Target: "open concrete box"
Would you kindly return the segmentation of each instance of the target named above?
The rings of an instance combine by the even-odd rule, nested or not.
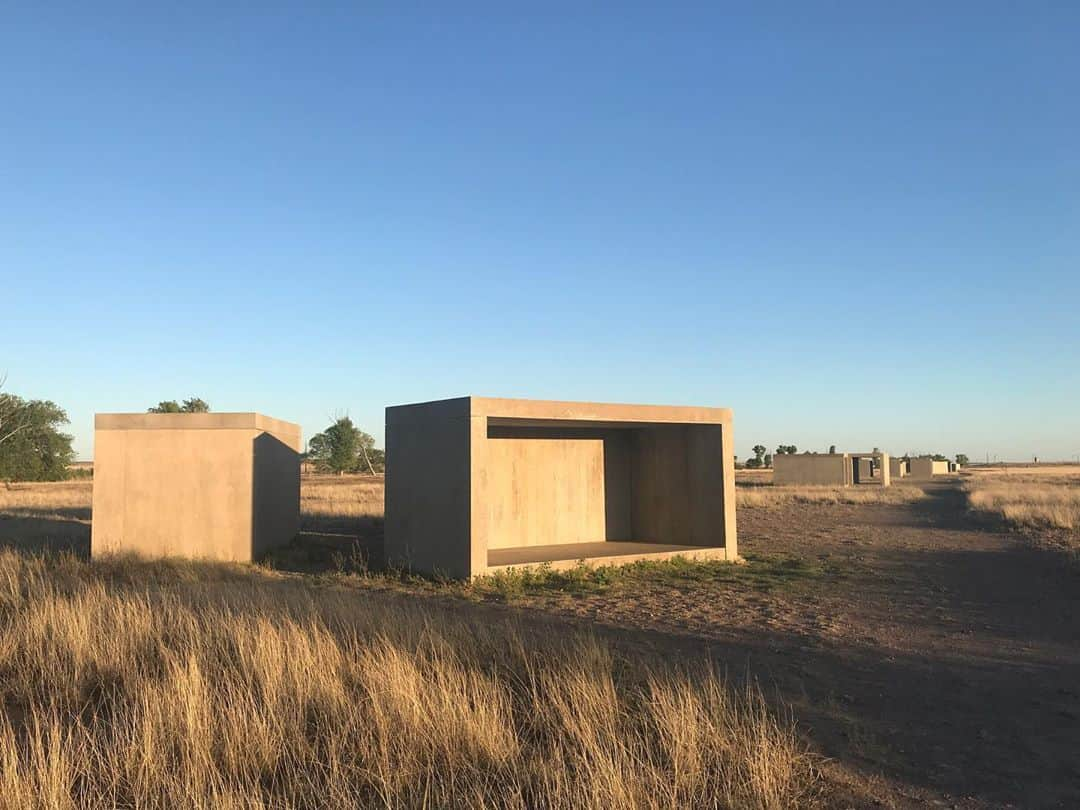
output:
[[[889,454],[878,451],[865,452],[780,454],[773,456],[773,484],[791,486],[846,486],[868,485],[890,486],[893,473]]]
[[[386,503],[385,544],[387,561],[426,574],[465,578],[512,567],[546,564],[556,568],[574,566],[579,561],[606,564],[675,557],[735,559],[737,555],[731,410],[726,409],[560,402],[469,397],[386,408]]]
[[[247,562],[293,539],[299,529],[299,453],[302,448],[300,426],[254,413],[136,414],[96,414],[91,553],[132,552],[148,556],[178,556]]]

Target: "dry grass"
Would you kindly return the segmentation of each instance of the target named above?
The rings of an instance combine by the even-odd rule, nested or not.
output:
[[[777,719],[755,689],[733,691],[708,667],[675,670],[653,658],[625,660],[590,634],[529,632],[512,621],[426,610],[404,599],[384,600],[307,583],[251,567],[117,559],[86,563],[70,557],[38,558],[2,551],[0,569],[0,808],[525,807],[563,808],[786,807],[806,805],[816,788],[812,765],[788,721]]]
[[[384,513],[384,479],[380,476],[314,476],[301,478],[301,504],[302,524],[305,529],[315,531],[340,528],[347,524],[369,524],[382,518]]]
[[[0,484],[0,513],[18,517],[33,517],[49,519],[66,519],[74,517],[81,519],[89,519],[92,499],[92,480],[80,480],[78,481],[19,483],[8,483]]]
[[[736,490],[737,508],[773,508],[795,503],[846,504],[902,504],[914,502],[925,497],[924,491],[919,487],[902,485],[889,487],[871,486],[848,487],[810,486],[759,486],[741,487]]]
[[[974,510],[995,515],[1018,528],[1080,530],[1080,478],[1074,468],[1070,474],[1051,476],[1046,474],[973,477],[965,483],[969,507]]]
[[[1042,477],[1046,476],[1058,478],[1080,478],[1080,464],[1014,464],[994,466],[974,466],[964,468],[964,474],[979,477],[1021,477],[1028,478],[1037,476]]]
[[[357,476],[313,476],[303,478],[301,484],[301,504],[302,522],[305,529],[317,531],[360,524],[383,518],[383,477]],[[92,500],[92,480],[61,482],[0,484],[0,514],[15,517],[30,517],[44,519],[90,519]]]

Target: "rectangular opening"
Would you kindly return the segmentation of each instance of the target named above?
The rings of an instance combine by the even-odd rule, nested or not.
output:
[[[886,484],[886,478],[883,468],[884,464],[888,463],[882,456],[873,454],[851,455],[849,461],[851,466],[850,473],[850,480],[855,485],[872,485],[881,486]]]
[[[486,452],[488,566],[523,565],[583,559],[629,560],[644,556],[671,556],[683,552],[700,552],[707,547],[722,547],[722,459],[718,425],[606,423],[600,426],[570,426],[534,421],[525,424],[489,419]]]

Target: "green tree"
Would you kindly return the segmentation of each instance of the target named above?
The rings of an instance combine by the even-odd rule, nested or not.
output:
[[[308,459],[314,463],[317,469],[334,472],[339,474],[361,471],[375,473],[383,470],[385,463],[384,452],[375,448],[375,439],[369,434],[356,427],[348,416],[339,418],[325,430],[310,439],[308,447]]]
[[[759,468],[764,466],[764,459],[767,449],[765,446],[758,444],[751,449],[756,457],[747,459],[744,466],[748,468]]]
[[[159,402],[157,406],[148,409],[148,413],[206,413],[210,411],[210,405],[205,401],[197,397],[192,397],[183,401],[182,404],[174,400],[164,401]]]
[[[14,395],[0,392],[0,479],[29,481],[62,480],[68,477],[68,467],[74,459],[71,436],[60,431],[60,427],[69,423],[65,411],[51,401],[25,400]]]
[[[773,460],[773,456],[770,454],[766,454],[762,461],[762,465],[767,468],[772,467]]]
[[[836,445],[830,445],[829,450],[829,454],[836,454]]]
[[[775,455],[793,454],[797,454],[797,447],[794,445],[780,445],[776,448]]]
[[[969,464],[969,459],[967,455],[961,453],[957,453],[955,457],[956,464],[959,466],[965,466]]]

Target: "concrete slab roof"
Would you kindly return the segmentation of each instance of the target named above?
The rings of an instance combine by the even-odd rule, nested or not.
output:
[[[95,430],[220,430],[241,429],[265,431],[277,435],[294,435],[299,438],[301,429],[299,425],[253,412],[235,413],[101,413],[95,414]]]
[[[389,407],[386,412],[387,422],[395,424],[409,421],[410,413],[422,410],[430,417],[432,411],[444,410],[446,418],[487,417],[490,423],[510,425],[549,424],[555,421],[564,426],[583,425],[593,426],[637,424],[730,424],[733,410],[726,408],[626,404],[474,397],[461,398]]]

